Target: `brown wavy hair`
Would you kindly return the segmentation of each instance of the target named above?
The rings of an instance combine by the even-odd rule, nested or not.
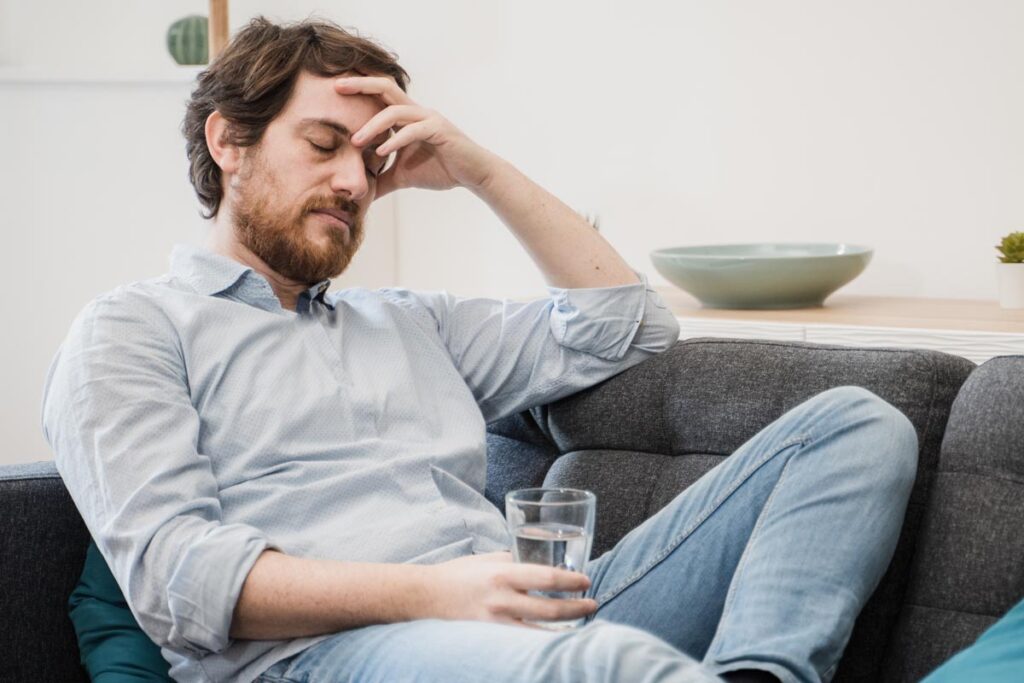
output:
[[[307,20],[299,23],[278,25],[261,16],[249,22],[230,42],[213,63],[198,76],[197,85],[190,97],[182,126],[190,168],[190,180],[205,210],[204,219],[217,216],[223,195],[221,170],[210,155],[205,136],[205,122],[215,109],[228,121],[228,142],[245,147],[256,145],[272,120],[283,110],[302,71],[326,77],[352,72],[391,76],[404,91],[409,79],[407,72],[398,64],[396,55],[371,41],[325,20]]]

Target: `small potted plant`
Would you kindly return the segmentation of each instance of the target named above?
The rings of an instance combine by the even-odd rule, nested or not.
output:
[[[999,284],[1000,305],[1004,308],[1024,308],[1024,232],[1014,232],[1005,236],[996,248],[1001,254],[1000,259],[1001,263],[997,264]]]
[[[190,15],[174,22],[169,28],[167,34],[167,46],[172,57],[179,65],[202,65],[208,63],[208,21],[206,17],[197,15]]]

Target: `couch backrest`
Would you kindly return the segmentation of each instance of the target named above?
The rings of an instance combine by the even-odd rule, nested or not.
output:
[[[765,426],[802,401],[835,386],[858,385],[867,388],[900,409],[914,424],[920,440],[919,472],[896,553],[885,577],[860,616],[835,681],[880,681],[889,640],[905,600],[908,572],[939,454],[943,434],[953,400],[975,365],[962,358],[930,351],[855,348],[784,342],[701,339],[681,342],[671,350],[590,390],[491,426],[489,498],[498,505],[507,488],[542,483],[594,489],[600,499],[594,556],[605,550]],[[516,465],[508,460],[520,452],[512,443],[520,439],[525,445],[528,477],[515,482]],[[547,461],[553,463],[545,478],[538,473]]]
[[[76,639],[67,611],[67,600],[81,573],[88,541],[88,533],[52,463],[0,467],[0,615],[0,681],[55,681],[73,683],[89,681],[80,665]]]
[[[886,680],[916,681],[977,638],[979,634],[1024,597],[1024,356],[998,357],[979,367],[963,386],[952,408],[913,564],[907,596],[886,661]]]
[[[925,351],[844,348],[805,344],[724,340],[691,340],[586,392],[489,426],[488,496],[499,506],[507,489],[544,482],[596,489],[601,500],[595,553],[601,552],[759,430],[793,406],[833,386],[852,384],[866,387],[900,408],[917,427],[921,445],[920,471],[902,537],[891,568],[861,616],[836,680],[881,681],[883,657],[905,598],[908,572],[952,399],[974,365],[961,358]],[[73,633],[66,615],[66,600],[81,571],[88,535],[52,465],[0,467],[0,612],[6,616],[0,631],[0,680],[84,681]],[[901,640],[889,650],[890,661],[908,648]]]

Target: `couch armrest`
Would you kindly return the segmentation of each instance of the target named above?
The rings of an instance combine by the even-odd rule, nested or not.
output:
[[[918,680],[953,654],[968,645],[1024,596],[1024,356],[995,357],[982,365],[967,380],[953,404],[912,568],[907,600],[886,665],[889,679]]]

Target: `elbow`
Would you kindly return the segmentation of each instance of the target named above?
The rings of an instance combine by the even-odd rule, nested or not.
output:
[[[166,642],[162,645],[171,650],[196,658],[201,658],[211,654],[216,654],[225,650],[231,643],[227,628],[212,628],[207,610],[201,609],[179,598],[171,597],[169,604],[171,620],[170,628],[166,634]]]
[[[679,339],[681,330],[680,323],[677,317],[667,306],[657,291],[647,286],[646,286],[642,321],[639,329],[633,340],[634,346],[649,353],[658,354],[672,348]]]
[[[199,659],[211,654],[219,653],[226,649],[231,642],[227,633],[216,633],[199,620],[200,616],[196,609],[172,596],[166,604],[152,604],[138,603],[137,620],[140,627],[155,645],[161,648],[189,658]]]
[[[676,316],[670,312],[666,311],[666,315],[663,324],[665,329],[664,338],[664,347],[660,350],[664,351],[672,348],[679,339],[681,331],[680,323]]]
[[[652,307],[651,313],[645,316],[643,334],[638,334],[636,340],[640,344],[635,344],[652,353],[658,354],[672,348],[679,339],[681,327],[677,317],[666,309]]]
[[[140,581],[135,592],[147,599],[140,604],[140,624],[157,644],[170,650],[194,658],[200,658],[225,651],[233,643],[230,632],[235,610],[244,581],[255,561],[267,546],[267,541],[255,529],[236,524],[215,526],[197,540],[192,540],[168,570],[157,574],[150,572],[146,581],[144,571],[139,573]],[[154,578],[162,585],[162,590],[152,590]]]

